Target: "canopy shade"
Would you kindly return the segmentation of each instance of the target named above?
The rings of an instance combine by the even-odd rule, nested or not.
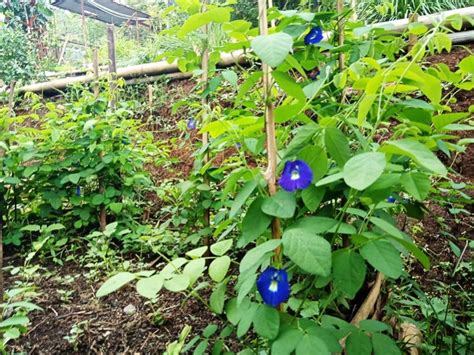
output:
[[[107,23],[117,25],[127,24],[126,23],[135,25],[143,22],[150,18],[150,16],[143,12],[136,10],[125,5],[119,4],[112,0],[54,0],[52,5],[69,11],[78,14],[82,15],[81,1],[83,1],[84,11],[84,15],[91,18]]]

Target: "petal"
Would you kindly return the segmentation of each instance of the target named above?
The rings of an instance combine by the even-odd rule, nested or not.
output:
[[[257,281],[257,288],[264,302],[272,307],[276,307],[280,304],[287,301],[289,297],[290,293],[290,288],[286,271],[273,268],[274,267],[269,267],[260,275]],[[270,291],[270,286],[274,279],[274,274],[278,274],[278,285],[276,291]]]
[[[292,171],[295,167],[297,162],[287,161],[285,164],[282,174],[279,180],[279,185],[285,190],[289,192],[294,192],[297,188],[297,180],[293,180],[292,177]]]
[[[323,33],[321,28],[319,27],[315,27],[310,30],[310,32],[305,36],[304,41],[304,42],[306,45],[315,44],[319,43],[323,38]]]
[[[300,189],[304,189],[306,188],[312,183],[313,179],[313,173],[310,167],[302,160],[296,160],[295,163],[296,164],[299,171],[300,177],[297,181],[297,188]]]

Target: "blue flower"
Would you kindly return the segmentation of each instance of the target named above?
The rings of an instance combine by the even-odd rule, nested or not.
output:
[[[81,196],[81,188],[82,187],[78,186],[76,188],[76,196]]]
[[[236,149],[240,150],[242,146],[243,145],[239,142],[238,141],[235,145]]]
[[[285,191],[292,192],[298,189],[305,189],[312,183],[313,179],[313,173],[311,169],[304,161],[300,160],[293,161],[288,161],[286,162],[281,176],[279,180],[279,184]]]
[[[395,197],[391,196],[390,195],[387,199],[387,202],[390,203],[395,203],[396,201]]]
[[[264,302],[272,307],[276,307],[280,304],[287,301],[290,295],[290,286],[288,280],[288,276],[286,271],[282,269],[277,269],[272,267],[268,267],[259,277],[257,281],[257,288]]]
[[[304,41],[305,45],[311,45],[316,44],[322,41],[323,37],[323,32],[321,28],[319,27],[313,27],[307,35],[305,36]]]
[[[188,129],[192,130],[196,129],[197,124],[195,119],[194,118],[190,118],[188,121],[187,126]]]

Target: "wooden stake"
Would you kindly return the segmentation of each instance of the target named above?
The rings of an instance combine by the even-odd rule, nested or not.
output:
[[[343,16],[344,10],[344,0],[337,0],[336,7],[337,5],[337,11],[339,16],[338,25],[338,34],[339,32],[338,41],[338,45],[340,46],[344,45],[344,41],[345,39],[344,34],[345,24],[345,20]],[[341,72],[344,68],[345,64],[345,57],[343,52],[341,51],[339,54],[339,69]]]
[[[418,40],[418,38],[416,34],[411,33],[409,34],[408,43],[408,50],[411,50],[416,44]],[[419,16],[415,13],[416,14],[412,14],[409,18],[409,22],[411,23],[414,23],[418,21]]]
[[[115,95],[116,85],[115,81],[117,76],[116,57],[115,46],[114,29],[114,25],[109,25],[107,30],[108,46],[108,70],[111,77],[110,89],[112,98],[111,99],[109,105],[112,109],[115,107]]]
[[[275,126],[274,115],[274,108],[271,96],[272,81],[271,78],[271,69],[267,64],[262,63],[265,110],[265,125],[267,145],[267,155],[268,165],[264,175],[267,182],[270,195],[274,195],[277,189],[276,185],[277,151]],[[267,3],[266,0],[258,0],[259,20],[260,35],[268,35]],[[276,217],[272,222],[272,235],[274,239],[280,239],[281,237],[280,222]],[[281,248],[277,248],[275,252],[274,260],[277,264],[281,262]]]
[[[148,103],[150,111],[152,110],[153,104],[153,85],[149,84],[147,87],[148,99]]]
[[[201,58],[201,68],[202,72],[201,81],[203,89],[203,93],[207,89],[208,85],[209,77],[209,41],[208,37],[209,33],[207,24],[202,27],[204,38],[204,40]],[[207,117],[209,103],[207,97],[203,95],[201,102],[203,109],[205,113],[203,119],[204,122]],[[205,226],[210,226],[210,209],[206,207],[203,217]],[[209,140],[208,133],[204,132],[202,136],[202,142],[203,146],[209,145]],[[207,0],[202,0],[202,12],[206,11]],[[210,239],[207,235],[204,239],[204,245],[210,246]],[[209,161],[209,155],[207,149],[204,158],[204,165]],[[208,184],[209,182],[207,176],[204,176],[204,183]]]
[[[9,111],[9,115],[13,115],[14,111],[15,99],[14,101],[15,95],[15,93],[16,81],[11,81],[9,85],[8,107]],[[9,126],[7,126],[7,129],[9,129]]]
[[[98,49],[96,48],[94,48],[93,53],[93,71],[95,84],[94,87],[94,96],[97,98],[99,95],[99,85],[98,81],[99,77],[99,66]]]

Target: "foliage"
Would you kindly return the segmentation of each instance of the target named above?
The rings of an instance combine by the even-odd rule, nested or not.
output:
[[[382,21],[387,21],[404,18],[408,18],[414,14],[423,15],[431,14],[444,11],[458,9],[470,6],[472,6],[472,0],[433,0],[429,1],[419,0],[399,0],[395,1],[379,0],[366,0],[357,2],[358,7],[357,10],[358,16],[370,23],[374,23]]]
[[[0,323],[0,350],[3,354],[6,350],[7,343],[18,338],[27,332],[30,321],[28,317],[28,313],[35,311],[42,311],[42,309],[31,302],[31,298],[37,294],[33,291],[32,287],[20,287],[7,290],[6,293],[6,302],[2,302],[0,305],[2,320]]]
[[[0,48],[3,48],[0,52],[0,80],[9,85],[13,82],[20,81],[27,81],[31,79],[35,72],[35,61],[36,63],[35,51],[31,43],[29,38],[26,34],[19,30],[2,26],[0,23]]]
[[[22,29],[26,33],[37,35],[44,31],[49,18],[52,14],[48,0],[5,0],[0,5],[0,13],[5,16],[5,21],[9,27]]]
[[[158,151],[151,143],[151,136],[139,131],[139,123],[131,117],[134,102],[123,102],[113,111],[109,110],[107,91],[96,99],[88,90],[81,92],[81,97],[75,102],[61,104],[52,102],[40,103],[32,96],[31,113],[9,118],[5,110],[1,110],[0,123],[1,127],[10,127],[10,131],[1,130],[0,143],[7,154],[1,158],[1,171],[0,178],[5,210],[6,225],[5,244],[20,245],[25,234],[40,235],[39,243],[52,243],[58,246],[64,245],[68,237],[78,232],[83,233],[96,228],[99,213],[102,209],[113,220],[120,224],[119,230],[132,229],[136,226],[135,217],[140,215],[145,202],[142,194],[152,185],[144,166],[154,156],[157,163],[166,156],[164,151]],[[51,225],[60,219],[64,230],[58,238],[41,231],[51,231]]]

